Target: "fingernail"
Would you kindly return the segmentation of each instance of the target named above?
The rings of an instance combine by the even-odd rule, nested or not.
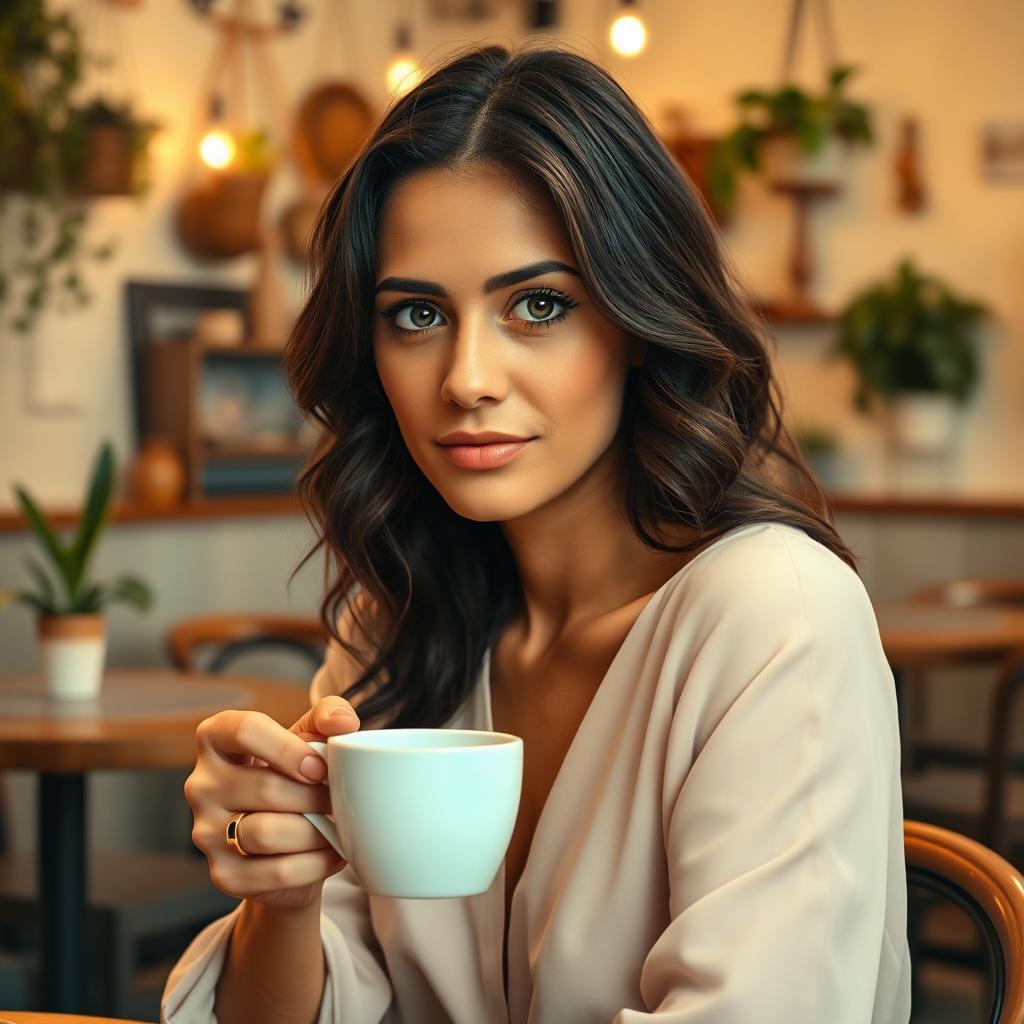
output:
[[[316,755],[308,755],[300,762],[299,769],[301,774],[313,781],[320,781],[326,774],[326,765],[323,759]]]
[[[351,717],[357,717],[355,712],[350,707],[342,705],[336,707],[329,713],[329,717],[333,717],[343,715]]]

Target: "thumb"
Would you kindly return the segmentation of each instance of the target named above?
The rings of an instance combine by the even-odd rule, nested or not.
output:
[[[290,731],[299,735],[306,739],[317,739],[334,735],[342,735],[357,731],[360,727],[360,721],[356,712],[350,703],[337,695],[331,695],[322,698],[314,705],[295,723],[290,727]]]

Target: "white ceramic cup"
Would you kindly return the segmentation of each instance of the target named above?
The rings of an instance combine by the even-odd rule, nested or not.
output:
[[[523,741],[517,736],[489,731],[411,728],[358,732],[309,743],[327,762],[333,819],[314,813],[305,814],[351,866],[364,889],[378,895],[409,898],[452,898],[488,891],[504,858],[516,821],[522,785]]]

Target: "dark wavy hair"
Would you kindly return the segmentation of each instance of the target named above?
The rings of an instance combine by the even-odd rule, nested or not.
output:
[[[648,341],[643,365],[629,370],[617,443],[626,446],[624,493],[630,524],[646,545],[662,551],[687,551],[741,524],[772,521],[798,527],[856,569],[855,559],[832,526],[833,506],[783,425],[770,356],[770,335],[728,260],[706,207],[635,103],[606,71],[579,53],[552,47],[486,45],[460,51],[390,106],[324,203],[310,241],[310,292],[289,339],[284,358],[291,389],[300,408],[323,428],[321,443],[300,474],[297,490],[318,537],[298,568],[323,547],[326,557],[321,617],[327,629],[364,670],[344,694],[348,700],[370,687],[359,709],[364,720],[384,716],[389,726],[442,726],[460,708],[475,686],[483,655],[523,603],[519,573],[500,523],[469,521],[452,510],[411,459],[376,371],[372,348],[377,232],[387,200],[399,182],[422,169],[497,166],[548,193],[560,211],[589,297],[624,333]],[[661,522],[683,524],[703,534],[690,545],[671,547],[656,532]],[[336,622],[346,605],[368,648],[339,637]],[[349,600],[358,584],[367,602]]]

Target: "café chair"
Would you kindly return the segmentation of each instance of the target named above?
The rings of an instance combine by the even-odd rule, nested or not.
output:
[[[301,657],[305,665],[315,670],[322,662],[329,634],[316,616],[252,612],[234,612],[201,615],[179,620],[168,629],[165,638],[166,653],[172,662],[179,670],[193,672],[219,672],[227,670],[241,656],[256,650],[290,651]]]
[[[206,861],[187,853],[154,851],[91,849],[89,854],[86,909],[91,958],[87,1009],[92,1013],[156,1018],[159,1013],[159,998],[168,969],[203,926],[230,911],[238,903],[211,883]],[[0,927],[8,953],[24,966],[27,979],[19,991],[34,996],[38,971],[35,934],[38,911],[35,855],[27,851],[0,849]]]
[[[1009,863],[992,850],[961,834],[930,824],[912,820],[904,820],[904,843],[909,905],[915,901],[909,898],[921,892],[952,902],[970,918],[980,934],[988,966],[992,1006],[984,1019],[991,1024],[1021,1024],[1024,1020],[1024,877]],[[915,922],[911,919],[909,931],[912,963],[917,967],[921,960],[921,948],[917,941]]]

